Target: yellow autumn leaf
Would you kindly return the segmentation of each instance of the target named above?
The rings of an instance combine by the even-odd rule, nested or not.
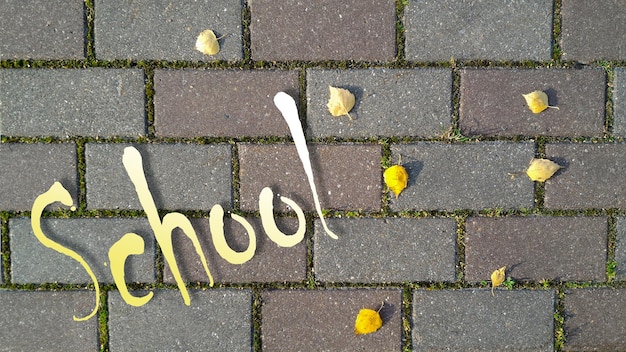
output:
[[[533,158],[526,172],[529,177],[532,181],[536,181],[543,182],[548,179],[562,167],[556,163],[552,161],[547,159],[543,159]]]
[[[355,325],[355,332],[357,335],[366,334],[372,333],[378,330],[383,324],[383,322],[379,312],[371,309],[364,308],[360,310],[356,318]]]
[[[494,288],[500,285],[504,282],[505,278],[505,274],[506,266],[504,266],[494,271],[491,275],[492,287],[491,292],[493,296],[494,294]]]
[[[548,108],[553,108],[558,109],[558,107],[549,106],[548,101],[548,97],[546,93],[542,91],[537,90],[527,94],[522,94],[529,108],[533,113],[537,114],[543,111]]]
[[[218,39],[212,30],[206,30],[201,32],[198,37],[195,45],[195,49],[207,55],[214,55],[218,53],[220,49]]]
[[[397,198],[402,191],[407,187],[408,179],[408,174],[406,170],[403,166],[399,165],[393,165],[385,170],[383,175],[384,177],[384,181],[387,186],[394,194]]]
[[[350,91],[346,89],[329,86],[330,96],[329,100],[327,104],[328,109],[332,116],[340,116],[347,115],[352,121],[352,118],[349,113],[355,104],[355,97]]]

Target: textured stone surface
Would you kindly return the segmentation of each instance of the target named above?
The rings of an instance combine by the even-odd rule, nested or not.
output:
[[[451,101],[452,75],[450,69],[382,69],[336,70],[307,69],[307,115],[308,136],[313,138],[333,136],[354,138],[384,136],[413,136],[430,137],[437,136],[449,128],[451,121]],[[356,104],[350,113],[352,120],[347,116],[333,117],[328,111],[327,104],[329,99],[329,85],[348,89],[355,95]]]
[[[249,290],[216,289],[206,291],[190,290],[190,306],[185,305],[179,292],[175,290],[155,290],[152,300],[142,307],[134,307],[125,303],[117,292],[112,292],[109,297],[108,305],[109,311],[109,346],[112,351],[128,350],[137,351],[171,350],[226,351],[250,351],[252,335],[251,313],[252,295]],[[134,295],[141,296],[146,292],[133,292]]]
[[[517,281],[538,281],[544,280],[567,281],[604,281],[606,277],[607,219],[603,217],[560,217],[534,216],[532,217],[515,217],[495,218],[469,217],[465,225],[465,279],[471,282],[488,281],[492,272],[503,266],[507,266],[506,275]]]
[[[404,23],[406,31],[406,56],[408,60],[421,61],[448,61],[452,58],[456,59],[521,60],[529,60],[546,61],[551,59],[552,12],[553,5],[551,0],[542,0],[530,2],[510,0],[488,0],[468,2],[462,2],[451,0],[414,0],[409,2],[405,10]]]
[[[626,137],[626,68],[617,68],[614,70],[613,93],[613,115],[614,113],[613,130],[614,134],[621,137]]]
[[[418,350],[441,351],[499,351],[508,350],[541,351],[553,351],[553,325],[554,293],[550,291],[511,291],[497,290],[494,297],[487,289],[471,290],[446,291],[439,290],[429,291],[419,290],[414,293],[413,304],[413,349]]]
[[[534,146],[528,143],[484,142],[472,144],[449,144],[426,142],[402,145],[392,145],[392,160],[398,160],[398,154],[402,155],[402,163],[409,175],[408,187],[401,193],[400,197],[391,199],[391,209],[396,210],[412,209],[429,210],[444,210],[498,208],[513,208],[532,207],[534,202],[533,183],[525,176],[511,176],[526,170],[528,163],[534,155]]]
[[[95,49],[97,58],[107,60],[126,59],[181,60],[206,61],[243,59],[241,15],[241,0],[202,0],[184,4],[170,1],[148,2],[119,0],[95,1]],[[206,55],[194,49],[197,37],[205,29],[212,29],[218,37],[225,36],[219,40],[220,52],[215,55]]]
[[[265,136],[286,136],[290,134],[287,124],[273,102],[274,95],[283,90],[298,100],[298,71],[251,71],[243,72],[239,70],[156,70],[155,75],[155,131],[158,136],[181,137],[214,136],[218,137]]]
[[[539,135],[560,136],[590,136],[601,137],[604,131],[605,97],[606,78],[603,69],[586,69],[582,70],[560,69],[464,69],[461,74],[460,127],[463,135],[508,136],[522,135],[535,136]],[[550,108],[538,114],[531,113],[522,95],[537,90],[546,92],[550,106],[557,106],[559,110]]]
[[[617,263],[616,272],[616,278],[619,280],[626,280],[626,217],[621,216],[616,218],[616,246],[614,255],[614,259]]]
[[[329,0],[312,1],[282,0],[254,0],[250,2],[251,20],[250,27],[252,59],[257,60],[275,61],[282,60],[325,60],[388,61],[393,59],[396,53],[395,44],[396,31],[395,10],[395,2],[390,0],[348,0],[340,2]]]
[[[455,281],[456,247],[456,222],[452,219],[437,219],[433,218],[417,219],[389,219],[382,221],[378,219],[359,218],[357,219],[327,219],[328,227],[339,236],[338,240],[332,239],[325,233],[319,220],[315,221],[314,254],[314,263],[316,279],[323,282],[402,282],[425,281]],[[423,255],[416,256],[416,252]]]
[[[546,208],[565,209],[602,208],[623,208],[626,203],[626,190],[623,186],[626,182],[626,145],[621,143],[611,144],[561,143],[546,144],[546,157],[556,162],[563,167],[550,180],[546,181],[545,190],[545,204]]]
[[[269,290],[262,293],[263,304],[262,335],[263,351],[370,351],[400,351],[402,340],[402,311],[401,290],[395,289],[331,289],[327,290]],[[361,308],[378,309],[384,303],[380,313],[384,324],[376,333],[367,335],[355,335],[354,330],[355,318]]]
[[[91,68],[87,69],[38,69],[0,70],[0,100],[1,134],[11,136],[96,136],[100,137],[121,136],[130,136],[134,137],[145,135],[146,125],[144,107],[144,78],[142,70],[134,69],[118,69]]]

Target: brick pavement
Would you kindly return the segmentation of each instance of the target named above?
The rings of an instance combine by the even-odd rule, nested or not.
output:
[[[532,2],[485,0],[479,2],[366,0],[362,1],[205,0],[183,5],[174,2],[9,0],[0,3],[0,222],[2,260],[0,264],[0,351],[66,350],[85,351],[167,350],[236,351],[412,351],[429,350],[626,351],[626,208],[624,140],[626,133],[626,5],[621,1],[544,0]],[[171,265],[162,253],[121,162],[124,147],[133,145],[141,152],[148,183],[161,216],[176,211],[190,218],[216,283],[212,287],[191,241],[177,228],[172,236],[175,258],[191,295],[191,306],[184,305]],[[279,247],[266,236],[258,213],[259,192],[266,186],[298,203],[306,211],[305,240],[292,247]],[[34,236],[30,222],[32,202],[57,180],[67,188],[78,209],[73,212],[56,203],[45,212],[41,228],[51,239],[83,255],[100,283],[99,315],[83,323],[71,320],[93,310],[95,290],[80,263],[41,245]],[[248,220],[255,231],[256,255],[244,265],[231,264],[221,257],[207,219],[214,203]],[[294,96],[308,141],[320,200],[330,227],[341,237],[335,241],[324,232],[314,207],[308,184],[287,127],[272,101],[278,90]],[[137,297],[154,291],[153,299],[142,308],[125,304],[111,274],[107,250],[128,231],[144,239],[145,253],[129,257],[124,270],[130,291]],[[350,119],[326,114],[328,84],[350,89],[358,98]],[[381,171],[401,159],[410,176],[408,188],[397,198],[385,191]],[[548,157],[564,167],[545,184],[533,183],[523,174],[532,157]],[[380,309],[384,324],[378,333],[354,336],[354,318],[360,308]],[[212,28],[220,37],[221,53],[210,57],[193,50],[197,33]],[[527,109],[521,94],[538,89],[546,91],[553,108],[535,116]],[[252,240],[242,226],[226,217],[227,244],[243,252]],[[276,200],[278,227],[289,234],[299,225],[290,208]],[[490,272],[506,264],[510,280],[490,294]]]

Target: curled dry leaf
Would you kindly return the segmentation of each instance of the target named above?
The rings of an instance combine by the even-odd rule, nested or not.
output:
[[[383,175],[384,177],[384,181],[387,186],[394,194],[397,198],[402,191],[407,187],[408,179],[408,174],[406,170],[403,166],[399,165],[393,165],[385,170]]]
[[[330,96],[327,106],[330,113],[335,117],[340,116],[347,115],[351,119],[352,119],[349,113],[355,104],[355,97],[350,91],[346,89],[329,86]]]
[[[558,109],[558,107],[548,105],[548,97],[546,93],[542,91],[537,90],[527,94],[522,94],[529,108],[533,113],[537,114],[543,111],[548,108],[553,108]]]
[[[552,161],[547,159],[543,159],[533,158],[526,172],[529,177],[532,181],[536,181],[543,182],[548,179],[562,167],[556,163]]]
[[[504,266],[496,270],[491,274],[492,287],[491,291],[493,297],[494,294],[494,288],[500,285],[504,282],[505,278],[505,274],[506,266]]]
[[[355,325],[355,332],[357,335],[366,334],[372,333],[378,330],[383,324],[382,319],[378,311],[370,309],[365,308],[360,310],[356,318]]]
[[[218,53],[220,49],[218,39],[212,30],[206,30],[201,32],[198,37],[195,45],[195,49],[207,55],[214,55]]]

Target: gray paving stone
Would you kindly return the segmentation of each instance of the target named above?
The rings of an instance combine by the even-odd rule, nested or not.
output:
[[[385,136],[408,136],[431,137],[441,135],[442,131],[447,130],[451,123],[451,101],[452,75],[450,69],[395,69],[373,68],[375,69],[337,70],[307,69],[307,115],[308,136],[313,138],[335,136],[351,138]],[[356,96],[356,104],[350,113],[352,121],[347,116],[334,117],[328,112],[327,105],[329,98],[329,85],[350,90]]]
[[[154,75],[155,85],[155,132],[156,136],[180,137],[213,136],[217,137],[268,136],[290,136],[288,127],[282,116],[273,103],[274,95],[283,90],[298,100],[298,85],[299,75],[297,71],[264,70],[260,71],[225,70],[156,70]]]
[[[262,335],[263,351],[402,351],[402,310],[401,289],[333,289],[331,290],[270,290],[262,293],[263,304]],[[365,308],[378,310],[383,302],[385,302],[380,312],[384,325],[374,333],[366,335],[355,335],[354,330],[355,319],[360,309]]]
[[[601,59],[616,60],[626,60],[626,45],[624,41],[626,34],[626,9],[622,0],[607,0],[605,1],[564,1],[561,7],[562,25],[562,34],[561,45],[563,58],[567,60],[576,60],[582,62],[588,62]]]
[[[252,295],[250,290],[216,289],[204,291],[189,290],[191,298],[190,306],[185,305],[178,290],[155,290],[152,300],[142,307],[136,307],[126,304],[117,291],[112,291],[109,296],[109,346],[111,351],[172,351],[176,350],[189,351],[250,351],[252,347],[252,324],[251,313]],[[133,292],[134,295],[141,296],[146,292]]]
[[[622,137],[626,137],[626,68],[614,68],[613,93],[613,112],[614,116],[613,127],[613,133],[617,136]]]
[[[507,350],[524,351],[553,351],[553,329],[554,295],[553,291],[531,291],[527,290],[515,291],[497,290],[493,297],[488,289],[457,290],[456,291],[442,290],[429,291],[419,290],[414,293],[413,306],[413,348],[417,350],[440,351],[503,351]]]
[[[85,37],[86,31],[84,9],[84,3],[80,0],[28,0],[24,1],[3,1],[0,5],[0,13],[2,17],[0,24],[0,60],[15,59],[81,59],[85,57]]]
[[[610,208],[623,208],[626,204],[626,190],[623,186],[626,181],[626,145],[621,143],[594,144],[578,143],[556,143],[546,145],[546,157],[556,162],[563,167],[550,180],[546,181],[545,190],[545,199],[544,203],[547,208],[560,209]]]
[[[566,338],[564,349],[570,351],[624,351],[626,344],[626,317],[624,313],[626,309],[626,289],[596,288],[589,289],[571,289],[567,291],[564,301],[565,317],[564,327]]]
[[[408,187],[396,198],[391,198],[390,207],[396,211],[409,209],[430,210],[445,210],[497,208],[531,208],[534,203],[534,190],[533,183],[524,173],[534,154],[534,145],[530,143],[486,142],[476,143],[450,144],[427,142],[402,145],[392,145],[392,160],[398,160],[398,155],[402,155],[402,163],[409,175]]]
[[[220,204],[229,210],[232,206],[232,163],[231,147],[227,145],[144,144],[135,146],[142,156],[146,178],[157,208],[176,210],[210,210],[214,204]],[[87,205],[88,209],[142,209],[135,190],[122,163],[124,148],[131,145],[123,144],[101,144],[87,143],[86,148],[86,173]]]
[[[333,209],[379,211],[381,207],[381,171],[380,166],[382,151],[380,145],[362,144],[342,144],[340,145],[309,145],[310,156],[318,194],[322,209]],[[270,187],[273,192],[292,199],[304,210],[315,210],[310,188],[301,163],[294,145],[281,144],[269,145],[239,144],[240,172],[240,202],[242,210],[257,210],[259,193],[265,187]],[[276,209],[287,210],[286,206],[278,201],[274,203]]]
[[[256,242],[256,251],[254,257],[244,264],[231,264],[222,258],[215,249],[211,236],[208,219],[193,219],[192,223],[201,243],[210,270],[215,282],[224,283],[281,282],[301,282],[306,280],[307,251],[305,240],[291,248],[279,247],[267,237],[262,227],[260,218],[247,218],[255,230]],[[176,258],[181,275],[186,282],[208,282],[208,278],[191,242],[177,229],[173,238]],[[224,219],[225,225],[225,236],[232,249],[241,252],[247,250],[249,243],[249,238],[243,227],[228,217]],[[297,218],[277,218],[276,221],[280,229],[289,234],[295,233],[298,227]],[[164,269],[164,282],[172,284],[176,283],[167,262]]]
[[[106,60],[123,59],[181,60],[192,61],[238,60],[243,58],[241,0],[202,0],[191,3],[183,3],[167,1],[148,2],[117,0],[95,1],[95,49],[97,58]],[[194,49],[198,34],[207,29],[213,30],[217,37],[225,37],[219,40],[221,51],[213,56],[206,55]]]
[[[117,69],[89,68],[87,69],[26,69],[0,70],[0,100],[1,134],[9,136],[55,136],[59,137],[78,136],[95,136],[99,137],[126,136],[136,137],[146,134],[146,122],[144,108],[145,95],[144,88],[144,77],[141,69]]]
[[[141,236],[145,243],[145,253],[139,256],[133,255],[128,258],[126,264],[126,282],[155,282],[155,249],[153,233],[146,219],[114,218],[83,218],[61,219],[43,218],[42,229],[47,237],[67,248],[72,249],[83,257],[94,272],[100,284],[113,283],[108,256],[109,248],[126,233],[133,232]],[[14,218],[9,220],[9,230],[11,250],[11,279],[14,284],[44,283],[88,284],[92,282],[88,274],[79,263],[71,258],[46,247],[39,242],[32,231],[30,218]]]
[[[456,247],[456,221],[452,219],[444,219],[428,218],[424,219],[406,218],[382,219],[364,218],[354,218],[352,219],[327,219],[328,226],[339,236],[338,240],[331,239],[324,231],[319,220],[315,221],[314,254],[314,263],[316,280],[324,282],[396,282],[435,281],[455,281]]]
[[[499,218],[469,217],[465,225],[465,279],[470,282],[489,281],[491,273],[502,266],[507,266],[506,275],[517,281],[539,281],[543,279],[561,281],[602,281],[606,280],[607,217],[562,217],[532,216],[530,217],[509,217]]]
[[[74,143],[46,144],[25,144],[3,143],[0,147],[0,161],[2,165],[0,169],[0,210],[31,210],[33,203],[37,196],[47,191],[58,180],[70,193],[75,202],[77,198],[78,182],[77,170],[76,147]],[[60,202],[50,206],[49,209],[57,209],[61,207]]]
[[[617,263],[616,272],[616,278],[619,280],[626,280],[626,217],[621,216],[616,218],[616,246],[614,254],[614,259]]]
[[[347,0],[340,2],[329,0],[314,1],[280,0],[255,0],[250,2],[251,20],[250,28],[252,59],[257,60],[275,61],[298,60],[324,60],[389,61],[394,59],[396,52],[396,39],[395,2],[388,0]]]
[[[571,70],[567,69],[466,69],[461,72],[460,124],[461,132],[465,135],[506,136],[524,135],[531,136],[545,135],[554,136],[589,136],[602,137],[604,130],[605,100],[606,77],[603,70],[596,69]],[[540,89],[548,94],[549,104],[560,109],[548,109],[536,115],[530,111],[522,95]]]
[[[72,316],[82,317],[93,310],[94,300],[94,293],[90,291],[67,291],[57,292],[0,290],[0,330],[2,334],[0,341],[0,351],[48,351],[52,349],[59,349],[67,351],[99,351],[98,328],[98,318],[93,318],[87,321],[79,322],[73,321]]]
[[[406,31],[406,56],[408,60],[421,61],[448,61],[452,58],[466,60],[470,59],[509,60],[517,61],[526,60],[546,61],[551,59],[552,13],[553,5],[551,0],[541,0],[532,2],[509,0],[504,1],[494,0],[487,0],[468,2],[461,2],[453,0],[411,0],[405,9],[404,24]]]

